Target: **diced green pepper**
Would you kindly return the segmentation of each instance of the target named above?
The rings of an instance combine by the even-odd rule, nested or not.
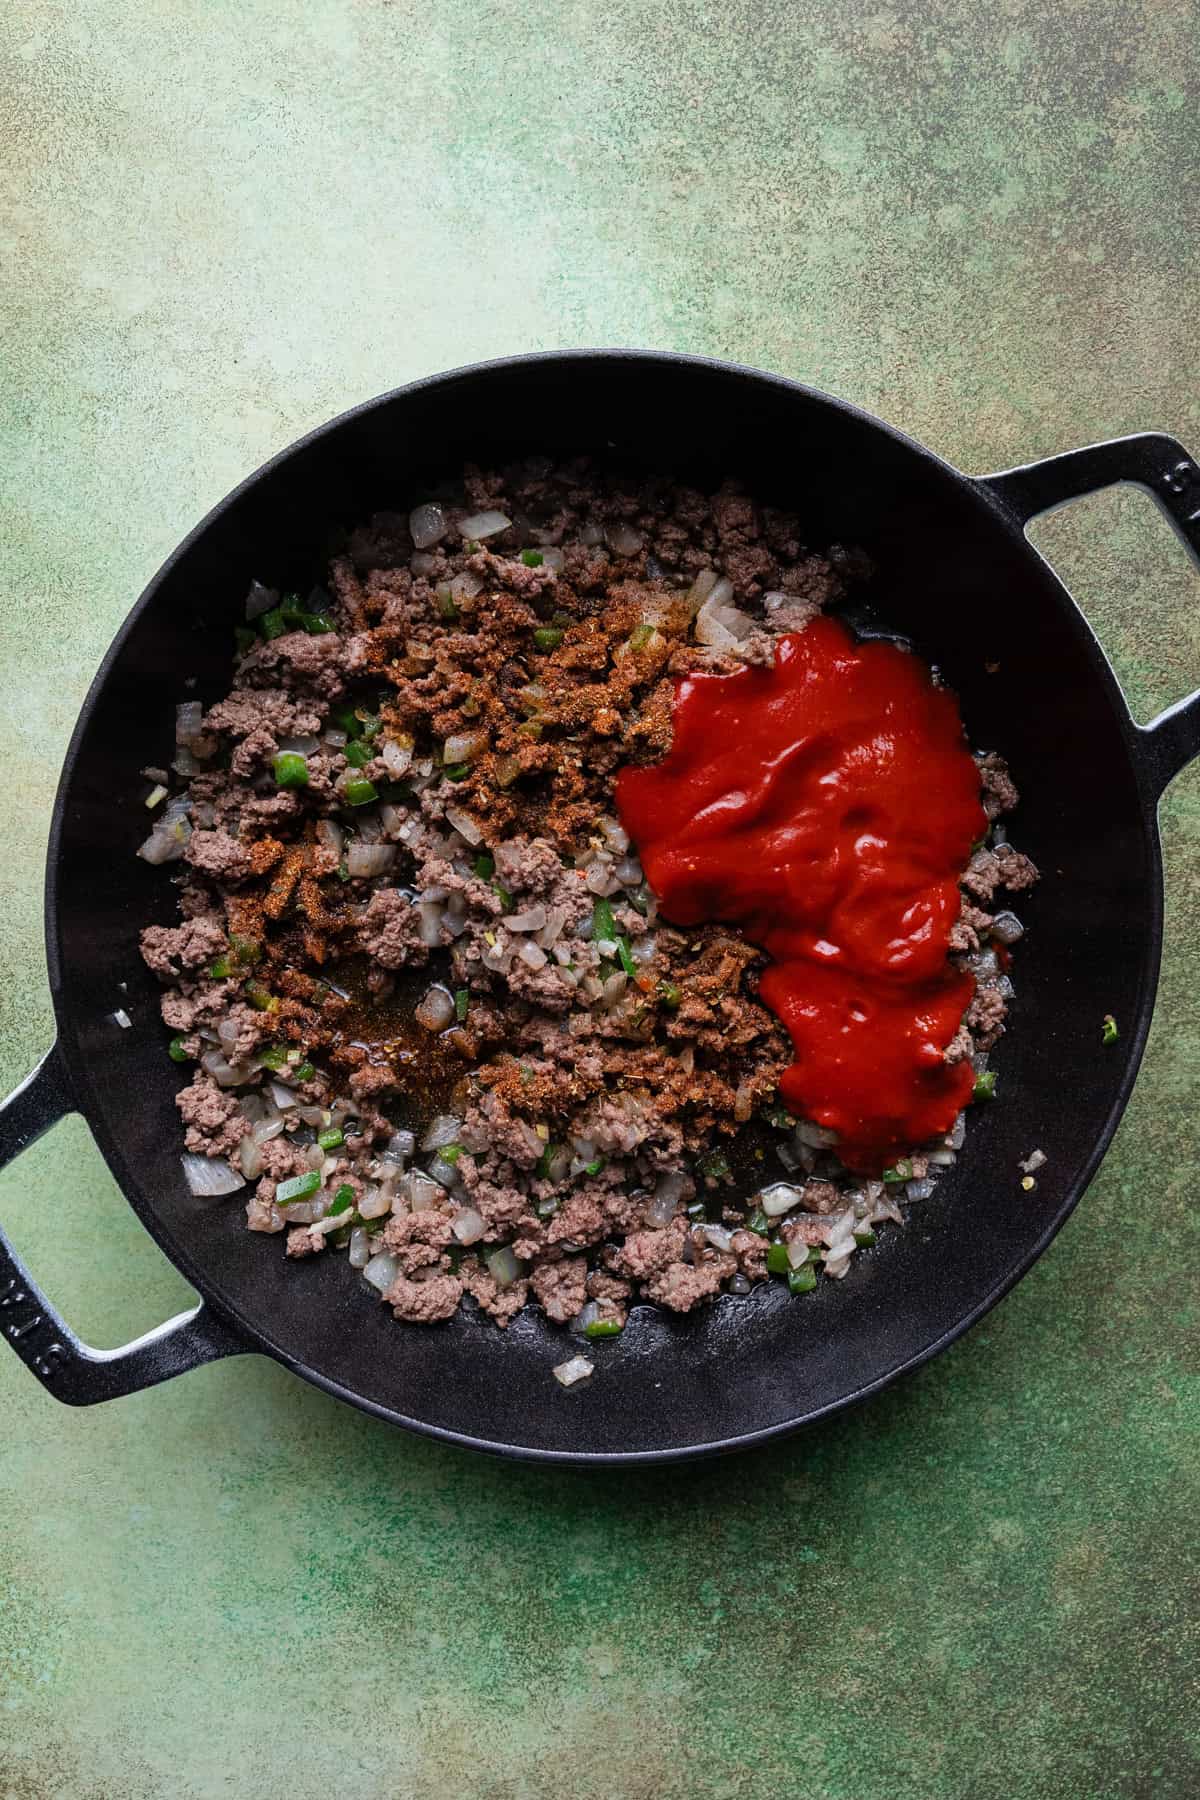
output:
[[[718,1149],[701,1158],[698,1165],[700,1172],[707,1178],[719,1180],[728,1178],[732,1172],[727,1158],[723,1152]]]
[[[286,1065],[286,1048],[282,1045],[274,1045],[258,1053],[257,1060],[260,1066],[276,1071],[282,1070]]]
[[[677,1010],[681,1003],[682,997],[682,989],[680,985],[668,979],[664,978],[657,983],[656,992],[661,1004],[669,1010]]]
[[[270,993],[262,983],[255,981],[246,982],[243,991],[246,999],[257,1010],[265,1012],[278,1010],[280,1004],[278,998]]]
[[[352,740],[345,745],[343,753],[347,762],[351,767],[360,768],[364,766],[372,760],[373,753],[369,745],[361,740]]]
[[[495,866],[494,859],[490,854],[483,852],[474,859],[473,872],[477,878],[488,880],[494,875]]]
[[[183,1047],[183,1034],[178,1034],[170,1040],[168,1047],[168,1053],[172,1060],[178,1063],[183,1063],[192,1060]]]
[[[295,1080],[300,1083],[311,1081],[315,1075],[315,1068],[310,1061],[305,1060],[295,1066],[294,1071]]]
[[[619,1321],[608,1319],[595,1319],[585,1326],[584,1335],[590,1339],[610,1338],[619,1335],[623,1329],[623,1325]]]
[[[629,639],[629,647],[633,652],[638,652],[648,646],[655,634],[655,627],[647,623],[642,623],[634,630]]]
[[[294,788],[308,785],[309,776],[306,758],[299,753],[282,751],[276,754],[274,761],[274,774],[277,785],[283,788]]]
[[[637,965],[632,955],[629,943],[622,935],[616,939],[619,959],[624,971],[628,977],[633,978],[637,973]]]
[[[521,552],[521,560],[524,565],[531,568],[542,566],[544,562],[544,557],[541,551],[530,549],[526,549]]]
[[[977,1102],[993,1100],[995,1096],[996,1078],[996,1071],[988,1070],[979,1073],[976,1078],[971,1099]]]
[[[901,1158],[892,1166],[883,1170],[883,1180],[887,1183],[905,1182],[913,1178],[913,1166],[911,1158]]]
[[[605,1159],[602,1157],[597,1157],[585,1164],[583,1172],[590,1177],[595,1177],[601,1173],[605,1165]]]
[[[748,1217],[746,1221],[746,1228],[758,1235],[763,1236],[769,1235],[771,1223],[768,1217],[761,1208],[755,1208]]]
[[[769,1247],[766,1257],[766,1267],[769,1273],[779,1275],[787,1275],[791,1269],[787,1246],[782,1243],[775,1243]]]
[[[457,1143],[453,1143],[440,1148],[437,1153],[443,1160],[453,1166],[457,1162],[464,1152],[464,1145]]]
[[[876,1233],[869,1227],[861,1227],[853,1232],[855,1242],[861,1247],[868,1247],[876,1243]]]
[[[265,641],[270,641],[286,633],[288,626],[282,610],[278,608],[274,608],[261,615],[258,622],[260,632]]]
[[[1116,1042],[1119,1036],[1118,1028],[1114,1016],[1110,1014],[1105,1014],[1102,1025],[1102,1044],[1106,1046]]]
[[[513,895],[499,882],[493,881],[491,885],[501,902],[503,911],[507,912],[512,910],[514,902]]]
[[[457,1023],[463,1023],[468,1015],[470,995],[468,989],[462,988],[454,992],[455,1016]]]
[[[535,629],[533,636],[534,643],[537,649],[544,651],[552,651],[560,646],[564,637],[564,632],[560,627],[546,626]]]
[[[361,776],[347,778],[342,787],[342,794],[348,804],[356,807],[370,803],[377,798],[377,790],[370,780]]]
[[[317,1144],[327,1152],[336,1149],[344,1143],[344,1135],[341,1129],[336,1127],[332,1127],[319,1133],[317,1137]]]
[[[466,779],[470,772],[470,765],[465,763],[443,765],[442,773],[445,778],[454,783],[459,783]]]
[[[339,1216],[350,1208],[354,1201],[354,1189],[348,1184],[341,1184],[337,1190],[329,1208],[329,1216]]]
[[[601,940],[614,941],[618,935],[613,909],[609,899],[598,896],[593,905],[593,941]]]
[[[223,954],[215,959],[209,970],[210,975],[215,979],[229,979],[233,972],[231,960],[227,955]]]
[[[817,1286],[817,1276],[813,1267],[807,1263],[790,1271],[787,1278],[789,1291],[794,1295],[810,1292]]]
[[[345,704],[331,709],[330,718],[335,727],[345,732],[347,736],[353,738],[361,734],[361,723],[354,708]]]
[[[307,1197],[316,1192],[321,1184],[320,1172],[314,1169],[286,1180],[277,1187],[275,1197],[276,1204],[282,1206]]]

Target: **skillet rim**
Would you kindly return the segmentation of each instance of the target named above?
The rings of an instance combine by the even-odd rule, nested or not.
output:
[[[1023,525],[983,478],[969,477],[919,441],[855,404],[771,371],[712,357],[626,347],[544,350],[495,358],[423,376],[361,402],[303,434],[263,463],[210,508],[157,569],[120,625],[90,682],[64,756],[51,814],[44,887],[44,928],[47,968],[57,1031],[57,1049],[78,1109],[123,1195],[155,1243],[247,1350],[261,1352],[327,1394],[385,1422],[458,1447],[531,1463],[598,1467],[681,1463],[753,1448],[839,1414],[915,1371],[962,1337],[1021,1281],[1070,1217],[1096,1174],[1129,1101],[1149,1033],[1161,962],[1164,910],[1162,853],[1157,823],[1157,797],[1149,778],[1143,730],[1134,720],[1103,647],[1053,566],[1030,544]],[[1046,582],[1111,703],[1137,791],[1147,863],[1148,935],[1141,956],[1136,1021],[1125,1040],[1125,1062],[1111,1107],[1076,1180],[1034,1242],[971,1310],[921,1350],[833,1401],[752,1431],[698,1443],[637,1450],[558,1450],[488,1439],[427,1422],[370,1399],[325,1375],[272,1340],[269,1329],[214,1294],[205,1271],[188,1248],[168,1239],[101,1107],[95,1104],[88,1061],[77,1044],[71,997],[64,983],[60,938],[58,878],[66,816],[80,747],[104,689],[136,625],[153,604],[167,577],[197,542],[248,490],[311,445],[366,415],[430,389],[462,384],[496,371],[559,364],[567,374],[571,364],[607,361],[674,365],[717,373],[813,402],[889,438],[931,468],[979,512],[981,523],[1020,538],[1020,547]]]

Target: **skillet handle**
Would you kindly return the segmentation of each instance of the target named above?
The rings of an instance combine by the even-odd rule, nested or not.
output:
[[[1000,507],[1023,528],[1032,518],[1080,496],[1117,483],[1130,483],[1144,488],[1159,505],[1194,558],[1200,561],[1200,467],[1176,439],[1161,433],[1142,433],[1095,444],[979,479]],[[1143,772],[1154,793],[1161,793],[1172,778],[1200,753],[1200,689],[1138,729],[1143,752]]]
[[[25,1364],[57,1399],[69,1405],[88,1405],[148,1387],[207,1362],[247,1349],[214,1315],[205,1301],[130,1343],[114,1350],[97,1350],[83,1343],[39,1291],[0,1229],[0,1335],[10,1343]],[[0,1106],[0,1168],[6,1165],[76,1106],[56,1046],[50,1050],[27,1079]]]

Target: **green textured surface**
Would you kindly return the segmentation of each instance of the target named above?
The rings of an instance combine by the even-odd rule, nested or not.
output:
[[[927,8],[689,3],[453,4],[20,0],[0,16],[1,497],[0,1078],[17,1081],[50,1037],[39,911],[45,829],[59,759],[87,681],[117,622],[163,556],[225,488],[308,425],[402,379],[487,354],[582,342],[647,344],[727,355],[814,381],[883,413],[968,469],[993,468],[1127,429],[1166,427],[1200,450],[1195,219],[1199,56],[1191,0],[1066,4],[936,0]],[[88,1414],[59,1409],[9,1355],[0,1359],[0,1800],[202,1800],[225,1795],[607,1800],[780,1794],[815,1800],[1100,1800],[1196,1794],[1197,1222],[1200,782],[1185,776],[1165,803],[1168,924],[1161,1009],[1118,1145],[1073,1222],[1019,1290],[975,1334],[919,1376],[851,1417],[750,1458],[616,1480],[496,1465],[392,1434],[249,1357]],[[187,1293],[131,1217],[77,1120],[0,1177],[0,1217],[73,1321],[96,1342],[116,1343],[180,1307]],[[1110,494],[1039,525],[1145,716],[1200,679],[1197,582],[1146,501]]]

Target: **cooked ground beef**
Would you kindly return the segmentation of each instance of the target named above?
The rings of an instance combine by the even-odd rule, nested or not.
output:
[[[756,992],[762,954],[725,926],[683,931],[663,922],[613,807],[613,779],[624,762],[657,759],[670,745],[673,677],[702,663],[718,671],[770,660],[779,634],[798,630],[864,572],[861,557],[808,551],[798,517],[757,505],[731,482],[710,497],[668,481],[616,479],[581,461],[557,468],[537,459],[502,473],[468,467],[455,495],[357,530],[307,601],[252,587],[231,693],[205,712],[192,701],[179,708],[175,770],[181,781],[141,854],[186,865],[178,927],[150,927],[141,938],[179,1058],[201,1065],[178,1097],[188,1151],[222,1159],[254,1186],[245,1210],[249,1229],[285,1236],[290,1259],[344,1246],[400,1320],[444,1320],[467,1295],[502,1326],[531,1298],[553,1321],[603,1335],[620,1329],[637,1294],[678,1312],[767,1278],[771,1232],[805,1283],[806,1254],[837,1277],[873,1223],[898,1218],[899,1178],[928,1188],[928,1156],[918,1151],[888,1184],[849,1177],[824,1135],[771,1105],[791,1046]],[[1008,1005],[1007,950],[992,948],[993,894],[1027,888],[1037,873],[997,830],[970,860],[952,951],[976,975],[977,993],[946,1059],[984,1066]],[[793,1185],[782,1229],[744,1195],[778,1158]],[[979,757],[983,804],[994,820],[1018,799],[1002,759]],[[732,1163],[748,1154],[766,1166],[735,1184]]]

